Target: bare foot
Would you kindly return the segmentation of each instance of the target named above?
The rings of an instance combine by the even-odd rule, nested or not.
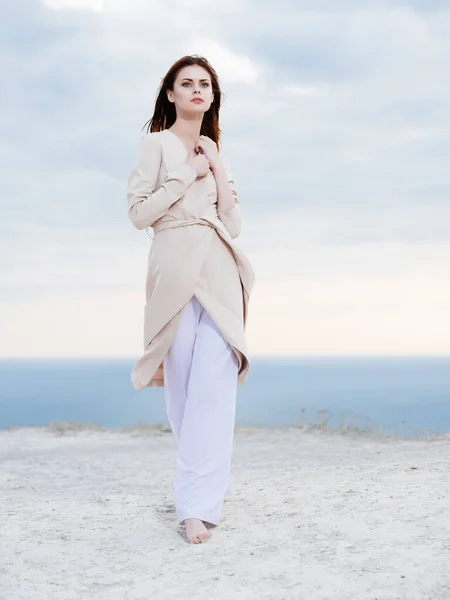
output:
[[[201,543],[208,541],[211,537],[211,533],[207,529],[204,524],[200,519],[194,518],[186,518],[184,522],[186,530],[186,534],[189,542],[196,544]]]

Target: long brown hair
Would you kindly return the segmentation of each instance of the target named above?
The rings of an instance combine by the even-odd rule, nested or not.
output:
[[[176,109],[174,104],[168,100],[167,94],[167,90],[173,90],[175,80],[178,73],[184,66],[198,65],[204,68],[210,75],[214,97],[211,105],[208,111],[204,114],[201,127],[200,134],[207,136],[216,142],[217,147],[219,147],[220,135],[221,131],[219,125],[219,114],[222,96],[220,88],[217,74],[206,58],[196,55],[186,55],[174,63],[170,68],[164,77],[160,86],[155,104],[153,116],[145,123],[144,127],[147,126],[147,133],[161,131],[170,127],[176,121]]]

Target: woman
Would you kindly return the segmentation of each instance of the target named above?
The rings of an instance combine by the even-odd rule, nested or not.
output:
[[[137,160],[129,178],[128,193],[128,216],[137,229],[153,228],[154,234],[149,256],[144,317],[144,353],[132,369],[131,378],[135,390],[153,386],[164,386],[168,419],[178,446],[178,453],[175,483],[175,500],[178,522],[185,525],[188,540],[194,544],[210,539],[210,526],[219,524],[225,494],[229,489],[237,385],[244,383],[249,369],[249,358],[244,334],[249,298],[255,274],[246,257],[233,241],[241,231],[241,220],[239,202],[229,168],[219,149],[219,115],[221,95],[217,74],[204,57],[185,56],[174,64],[163,79],[146,133],[142,138]]]

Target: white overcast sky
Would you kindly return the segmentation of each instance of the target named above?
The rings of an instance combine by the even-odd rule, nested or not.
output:
[[[218,71],[224,95],[221,124],[224,146],[238,188],[245,225],[238,243],[247,253],[257,273],[246,334],[252,355],[387,354],[450,354],[450,9],[448,1],[258,0],[16,0],[0,10],[0,62],[2,77],[0,100],[1,205],[0,226],[0,356],[139,356],[142,350],[142,324],[147,256],[150,240],[145,232],[135,230],[126,216],[126,181],[134,160],[143,124],[151,115],[157,89],[170,64],[185,54],[203,54]]]

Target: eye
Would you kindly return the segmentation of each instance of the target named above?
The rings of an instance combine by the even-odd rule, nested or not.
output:
[[[207,82],[203,82],[202,86],[203,84],[205,87],[209,87],[209,83]]]
[[[183,84],[183,86],[190,85],[190,82],[183,82],[182,86]]]

